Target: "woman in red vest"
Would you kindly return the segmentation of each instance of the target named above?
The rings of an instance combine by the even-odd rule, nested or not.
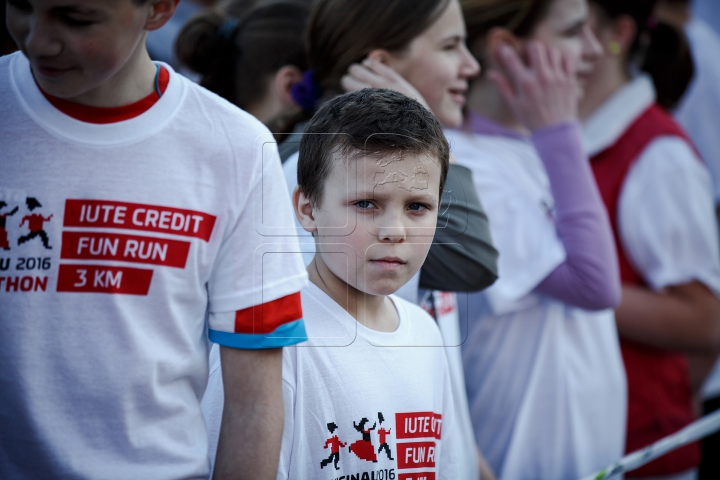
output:
[[[585,140],[595,176],[614,228],[623,283],[622,300],[615,313],[628,382],[628,426],[626,451],[634,451],[675,432],[695,419],[687,355],[714,351],[720,344],[720,264],[717,233],[709,175],[692,144],[666,111],[674,106],[692,77],[693,67],[683,34],[671,26],[657,23],[652,16],[655,0],[591,0],[591,25],[606,50],[587,85],[581,109],[585,122]],[[695,479],[700,457],[700,447],[695,443],[672,452],[627,475],[632,478]]]

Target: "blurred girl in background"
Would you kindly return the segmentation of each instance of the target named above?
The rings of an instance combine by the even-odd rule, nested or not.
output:
[[[309,0],[280,0],[248,8],[248,0],[237,0],[228,5],[225,10],[211,10],[196,17],[185,26],[178,37],[176,48],[177,55],[181,63],[201,75],[200,84],[255,116],[274,132],[287,132],[307,116],[292,98],[292,86],[302,81],[303,72],[308,67],[301,40],[309,14]]]
[[[619,302],[620,290],[616,256],[610,225],[585,154],[577,111],[584,84],[601,53],[601,47],[588,25],[588,6],[586,0],[462,0],[471,50],[485,67],[485,74],[473,82],[469,96],[469,110],[463,130],[451,133],[457,160],[472,170],[476,188],[490,219],[491,232],[499,254],[499,280],[484,292],[468,296],[470,334],[462,349],[469,403],[477,444],[500,479],[571,479],[586,476],[618,459],[623,453],[626,412],[626,386],[612,309]]]

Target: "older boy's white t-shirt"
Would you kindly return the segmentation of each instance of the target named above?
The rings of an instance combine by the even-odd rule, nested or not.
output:
[[[576,479],[590,474],[616,460],[623,454],[626,416],[626,384],[613,313],[609,310],[594,312],[578,309],[532,293],[535,287],[565,259],[565,251],[555,229],[552,215],[554,204],[547,175],[540,159],[529,141],[503,136],[450,132],[449,136],[457,162],[471,169],[477,190],[490,222],[491,233],[499,254],[499,279],[484,292],[466,295],[458,294],[461,318],[468,316],[469,337],[462,347],[469,406],[478,446],[499,478],[509,480],[536,479]]]
[[[205,478],[209,472],[206,429],[199,405],[208,377],[208,329],[214,341],[236,348],[261,348],[291,344],[305,338],[302,320],[283,323],[268,335],[240,329],[234,312],[298,293],[306,284],[306,273],[298,253],[293,238],[282,244],[272,236],[273,230],[293,223],[277,154],[268,131],[252,117],[173,72],[164,95],[150,110],[131,120],[104,125],[79,122],[52,107],[35,84],[26,57],[16,54],[0,58],[0,200],[8,205],[0,209],[5,224],[0,237],[0,295],[0,478],[160,479]]]

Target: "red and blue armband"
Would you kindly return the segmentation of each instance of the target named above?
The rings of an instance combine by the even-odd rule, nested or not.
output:
[[[299,292],[274,300],[234,312],[234,323],[232,332],[215,329],[211,328],[208,334],[210,341],[228,347],[244,349],[255,349],[278,348],[292,345],[308,340],[302,315],[301,296]]]

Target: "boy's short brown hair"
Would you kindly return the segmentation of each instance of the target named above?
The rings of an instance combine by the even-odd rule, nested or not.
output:
[[[327,102],[316,112],[305,129],[300,145],[297,176],[299,188],[313,204],[319,206],[322,200],[324,183],[331,171],[335,155],[345,158],[361,155],[380,156],[394,153],[425,154],[437,161],[440,167],[440,195],[442,193],[449,166],[449,146],[440,123],[433,114],[418,102],[402,94],[386,89],[367,88],[359,91],[342,95]]]

